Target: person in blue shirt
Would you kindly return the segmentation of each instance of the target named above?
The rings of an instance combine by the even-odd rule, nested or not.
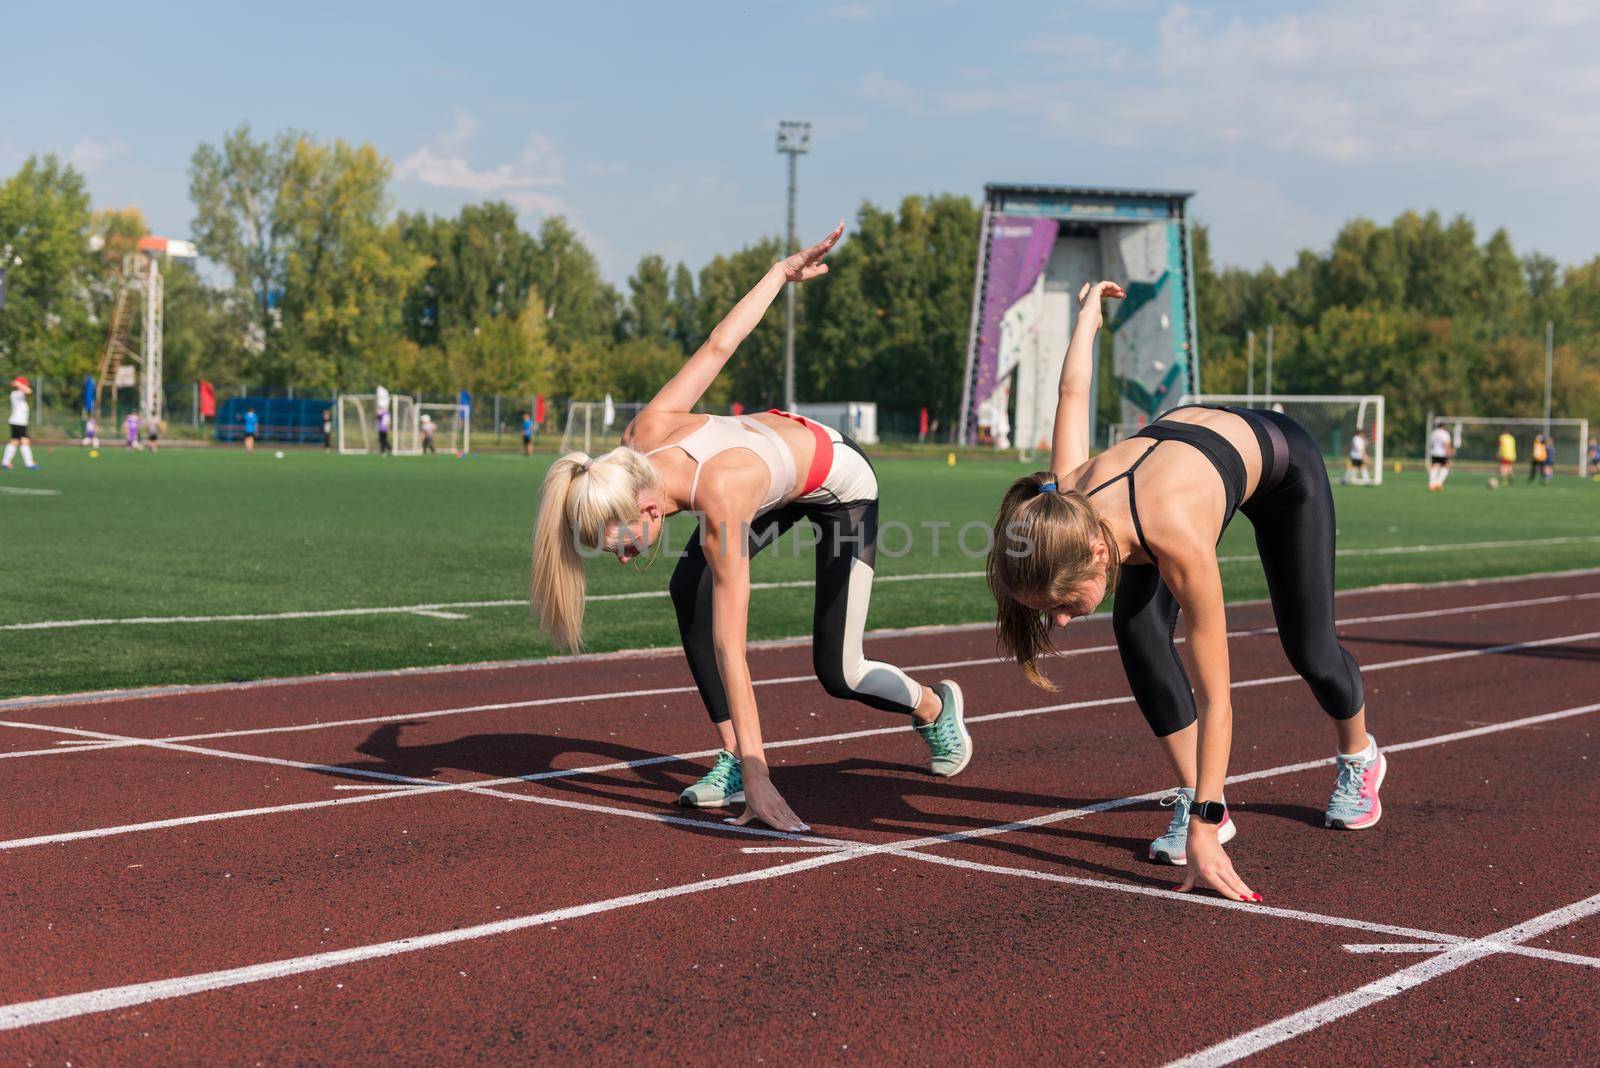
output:
[[[534,424],[531,414],[525,411],[522,415],[521,428],[524,455],[531,455],[534,430]]]
[[[258,426],[258,417],[253,409],[247,409],[243,419],[244,443],[247,453],[253,453]]]

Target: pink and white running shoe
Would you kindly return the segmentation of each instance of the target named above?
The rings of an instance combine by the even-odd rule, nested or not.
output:
[[[1325,827],[1353,830],[1363,830],[1376,825],[1383,815],[1379,792],[1387,771],[1386,758],[1370,734],[1367,751],[1356,755],[1338,755],[1337,760],[1337,780],[1325,814]]]

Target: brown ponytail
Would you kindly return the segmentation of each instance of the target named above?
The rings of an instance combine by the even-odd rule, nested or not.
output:
[[[1104,569],[1108,593],[1114,589],[1121,558],[1115,538],[1088,498],[1077,490],[1040,489],[1058,480],[1050,472],[1038,472],[1014,481],[1003,498],[995,519],[993,544],[986,567],[989,587],[997,603],[997,642],[1001,652],[1014,658],[1031,684],[1047,690],[1058,689],[1041,670],[1039,660],[1056,652],[1050,637],[1047,615],[1022,604],[1023,598],[1039,603],[1057,603],[1068,598],[1079,585],[1102,574],[1093,552],[1094,540],[1103,540],[1111,559]]]

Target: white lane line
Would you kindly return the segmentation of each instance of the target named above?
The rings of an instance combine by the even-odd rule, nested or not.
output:
[[[1353,1014],[1502,950],[1505,944],[1518,943],[1600,912],[1600,893],[1583,900],[1533,918],[1486,937],[1448,948],[1443,953],[1357,988],[1172,1062],[1170,1068],[1212,1068],[1240,1060]]]
[[[458,929],[265,963],[71,994],[0,1006],[0,1030],[13,1029],[170,999],[503,934],[565,920],[744,883],[766,880],[863,857],[890,854],[964,867],[973,863],[914,852],[928,846],[958,843],[1062,821],[1160,795],[1156,793],[1044,815],[1034,819],[909,840],[877,844],[851,843],[845,848],[779,866]],[[1281,913],[1293,918],[1316,915],[1161,891],[1132,885],[1062,876],[1047,881],[1083,882],[1087,885],[1248,911],[1261,915]],[[1530,921],[1494,936],[1452,946],[1448,954],[1474,952],[1474,958],[1512,950],[1508,947],[1546,931]],[[1336,925],[1403,935],[1409,929],[1320,916]],[[278,764],[296,764],[290,761],[213,751],[213,755]],[[679,819],[699,826],[745,833],[751,829]],[[1542,723],[1577,711],[1567,710],[1528,718]],[[1448,941],[1456,937],[1421,931],[1429,941]],[[542,803],[554,800],[507,794],[518,800]],[[1019,868],[1006,873],[1048,877],[1050,873],[1034,873]],[[649,818],[649,814],[618,809],[623,814]],[[1410,749],[1431,743],[1426,739],[1407,744]],[[1500,729],[1512,729],[1521,723],[1500,725]],[[304,767],[315,770],[325,766],[308,764]],[[345,798],[346,803],[369,798]],[[1331,758],[1314,764],[1332,764]]]
[[[515,598],[384,606],[263,613],[92,618],[38,621],[0,625],[0,631],[21,631],[135,625],[258,622],[402,614],[421,614],[465,608],[501,608],[527,605],[526,598]],[[1335,554],[1339,558],[1418,554],[1591,543],[1600,542],[1600,535],[1396,546],[1338,549]],[[966,580],[984,578],[985,572],[980,570],[880,575],[873,580],[877,583]],[[624,593],[595,595],[586,599],[594,603],[668,598],[669,590],[659,589]],[[808,580],[752,583],[751,590],[810,589],[815,582]],[[1259,562],[1257,553],[1219,556],[1219,564]]]
[[[1230,900],[1201,893],[1182,893],[1139,884],[1069,875],[973,861],[926,852],[906,852],[895,855],[935,864],[992,874],[1018,877],[1057,884],[1111,891],[1187,905],[1230,910],[1249,915],[1422,940],[1376,946],[1357,944],[1343,946],[1352,952],[1418,952],[1443,951],[1482,940],[1422,929],[1305,911]],[[1495,952],[1600,969],[1600,957],[1554,951],[1501,940],[1495,943]]]
[[[841,852],[794,861],[773,867],[612,898],[484,924],[374,944],[280,960],[272,962],[23,1002],[0,1007],[0,1030],[8,1030],[315,971],[401,954],[486,938],[615,910],[746,883],[768,880],[852,859],[856,854]]]
[[[211,749],[161,739],[141,739],[74,728],[0,722],[0,727],[19,726],[70,734],[114,746],[142,746],[303,768],[343,776],[375,778],[387,783],[403,783],[408,788],[366,797],[293,803],[282,806],[223,811],[133,824],[117,825],[0,842],[0,850],[138,832],[278,812],[294,812],[356,801],[450,791],[497,793],[493,787],[602,773],[705,758],[719,751],[714,749],[569,769],[560,769],[461,783],[439,783],[432,780]],[[1600,710],[1600,703],[1513,721],[1468,729],[1439,737],[1446,740],[1460,740]],[[969,723],[1003,720],[1085,708],[1131,703],[1131,696],[1057,704],[967,718]],[[822,744],[892,733],[903,733],[907,728],[900,726],[768,742],[768,749]],[[1242,782],[1261,777],[1331,765],[1332,757],[1259,773],[1244,773],[1230,777],[1229,782]],[[1298,682],[1298,675],[1282,675],[1270,680],[1242,680],[1234,686],[1256,686],[1269,681]],[[1393,752],[1438,743],[1435,739],[1416,743],[1385,744],[1386,751]],[[1496,646],[1493,650],[1451,652],[1437,656],[1451,659],[1508,649]],[[1119,805],[1160,798],[1166,790],[1109,804]],[[1413,659],[1366,666],[1365,671],[1418,663]],[[1546,644],[1570,639],[1547,639],[1525,645]]]
[[[125,748],[138,743],[110,742],[96,742],[85,740],[73,740],[69,742],[58,742],[53,747],[46,749],[25,750],[0,752],[0,759],[31,757],[54,755],[66,752],[78,752],[114,748]]]
[[[786,845],[779,846],[741,847],[741,853],[748,854],[791,853],[821,853],[834,852],[850,847],[846,845]]]
[[[694,693],[695,686],[673,686],[583,694],[523,701],[503,702],[299,724],[217,731],[164,737],[159,740],[180,742],[205,741],[283,733],[292,733],[518,709]],[[1352,617],[1336,621],[1340,628],[1364,624],[1533,607],[1600,599],[1600,591],[1476,604],[1431,610]],[[1009,662],[1003,657],[988,657],[911,665],[904,668],[908,673],[982,666]],[[756,686],[788,685],[815,681],[813,675],[794,675],[754,680]],[[640,763],[605,765],[562,773],[569,775],[667,762],[675,758],[659,757]],[[1073,657],[1115,651],[1115,643],[1062,650],[1060,657]],[[1275,626],[1228,632],[1229,638],[1256,637],[1277,633]],[[54,749],[13,754],[17,756],[52,755]],[[1077,704],[1070,706],[1047,706],[1046,712],[1089,705]],[[836,740],[866,736],[857,732],[838,736]],[[708,754],[699,751],[685,756],[696,759]],[[137,743],[106,743],[106,748]],[[876,733],[886,733],[899,728],[884,728]]]
[[[359,671],[331,672],[311,675],[272,677],[234,682],[162,685],[0,699],[0,710],[129,701],[208,693],[233,693],[255,689],[450,674],[455,675],[514,670],[559,669],[572,664],[589,665],[674,657],[680,652],[676,645],[589,653]],[[1337,590],[1335,595],[1340,601],[1354,597],[1404,594],[1448,588],[1461,589],[1595,577],[1600,568],[1583,568],[1450,581],[1391,583]],[[993,628],[993,623],[977,622],[873,629],[864,635],[869,641],[970,633]],[[810,646],[810,635],[752,641],[747,644],[750,651],[801,648]],[[1228,610],[1266,605],[1265,599],[1229,601]],[[1095,613],[1079,622],[1109,622],[1110,613]]]

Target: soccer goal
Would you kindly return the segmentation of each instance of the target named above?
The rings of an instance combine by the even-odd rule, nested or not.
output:
[[[593,457],[620,445],[622,432],[645,405],[641,402],[573,401],[568,404],[566,424],[560,446],[561,454],[579,449]]]
[[[1305,428],[1319,447],[1329,468],[1343,473],[1356,444],[1355,439],[1359,433],[1373,485],[1383,482],[1385,446],[1385,398],[1381,395],[1185,395],[1178,404],[1201,403],[1272,409],[1288,415]]]
[[[1498,470],[1500,435],[1510,434],[1514,442],[1518,473],[1525,472],[1532,459],[1535,436],[1544,435],[1555,472],[1583,477],[1589,473],[1588,455],[1589,421],[1581,418],[1495,417],[1439,415],[1430,414],[1424,430],[1426,436],[1441,422],[1451,434],[1455,452],[1454,463]]]
[[[385,393],[386,412],[380,411],[378,394],[340,394],[338,398],[337,437],[338,451],[342,454],[362,454],[379,451],[381,447],[379,432],[382,416],[387,415],[390,450],[399,455],[417,455],[421,450],[417,432],[418,421],[416,401],[411,396]]]
[[[455,403],[437,403],[423,402],[417,404],[417,452],[425,451],[425,419],[433,424],[433,446],[435,450],[464,456],[470,449],[470,408],[466,405]]]

